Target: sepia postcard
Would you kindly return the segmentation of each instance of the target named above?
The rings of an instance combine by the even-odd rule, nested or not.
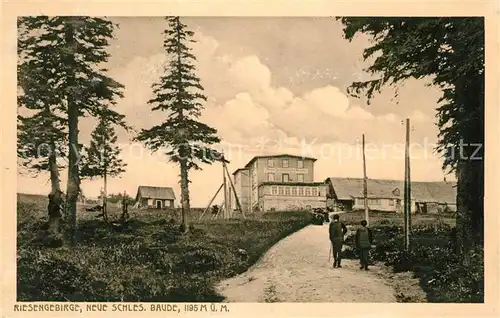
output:
[[[10,1],[2,3],[2,124],[1,184],[2,228],[2,317],[70,317],[281,316],[286,317],[399,316],[498,316],[498,200],[499,94],[499,1],[371,1],[233,2],[229,1],[181,2],[32,2]]]

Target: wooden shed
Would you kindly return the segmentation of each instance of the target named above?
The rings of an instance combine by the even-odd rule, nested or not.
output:
[[[136,202],[135,207],[140,208],[155,208],[159,209],[166,208],[174,208],[175,195],[173,189],[170,187],[143,186],[139,186],[137,191],[136,198]]]

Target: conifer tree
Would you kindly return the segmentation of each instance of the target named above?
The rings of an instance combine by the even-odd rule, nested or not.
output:
[[[116,144],[117,138],[114,128],[105,118],[101,118],[98,124],[91,135],[92,138],[89,146],[86,150],[83,162],[81,165],[81,177],[91,177],[89,178],[99,177],[103,177],[103,217],[105,222],[108,223],[107,196],[107,183],[108,177],[114,177],[118,176],[125,171],[126,164],[119,157],[121,150]]]
[[[106,76],[106,70],[100,67],[101,63],[106,62],[109,56],[106,50],[115,26],[105,18],[81,17],[61,17],[34,16],[19,18],[18,23],[19,33],[18,52],[20,56],[18,68],[19,84],[22,90],[19,104],[30,109],[38,110],[45,109],[45,115],[53,114],[65,119],[63,130],[53,122],[54,129],[64,131],[67,137],[68,177],[66,200],[66,213],[70,218],[72,243],[76,243],[76,203],[80,189],[80,180],[78,167],[80,156],[80,145],[78,141],[78,123],[80,117],[89,116],[97,118],[104,116],[112,123],[126,126],[123,120],[124,116],[109,108],[116,103],[116,98],[122,96],[121,91],[122,85]],[[27,129],[27,124],[26,120],[22,129]],[[50,123],[50,116],[46,118]]]
[[[182,215],[181,231],[188,230],[187,217],[190,211],[189,174],[190,169],[200,169],[199,162],[209,164],[223,159],[221,154],[209,146],[220,142],[216,129],[198,121],[206,100],[200,80],[195,73],[196,68],[194,64],[196,60],[189,45],[195,41],[191,38],[195,33],[190,31],[179,17],[167,17],[168,27],[164,32],[164,49],[170,60],[160,81],[153,86],[154,97],[147,103],[152,105],[152,111],[165,112],[168,116],[164,122],[149,129],[144,129],[137,135],[136,140],[145,142],[152,151],[160,151],[164,148],[168,148],[166,153],[171,161],[179,164],[180,173]]]

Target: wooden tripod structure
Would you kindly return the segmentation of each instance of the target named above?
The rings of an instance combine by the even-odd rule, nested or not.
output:
[[[214,200],[215,200],[220,191],[224,188],[224,199],[221,205],[219,206],[216,214],[212,214],[211,219],[216,219],[220,218],[222,212],[222,219],[228,219],[233,217],[233,210],[231,204],[231,191],[234,196],[236,203],[237,210],[241,212],[242,217],[245,218],[245,214],[242,208],[237,194],[230,174],[227,168],[225,160],[222,161],[223,171],[223,182],[218,189],[208,204],[204,212],[200,215],[199,219],[200,221],[203,217],[210,209]],[[229,184],[227,183],[229,179]]]

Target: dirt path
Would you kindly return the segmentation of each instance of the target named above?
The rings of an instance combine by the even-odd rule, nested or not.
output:
[[[332,268],[332,261],[328,262],[329,256],[328,225],[320,226],[311,225],[277,243],[264,255],[262,259],[245,273],[220,283],[218,289],[226,298],[226,302],[396,302],[395,292],[388,282],[378,275],[382,269],[373,266],[369,272],[359,270],[359,262],[352,260],[343,260],[341,269]]]

